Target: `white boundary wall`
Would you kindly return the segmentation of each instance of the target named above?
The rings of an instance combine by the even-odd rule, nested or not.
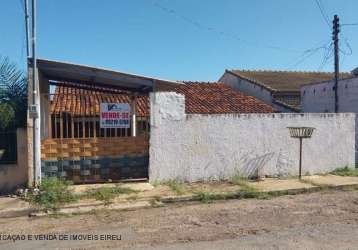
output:
[[[335,109],[334,82],[333,80],[314,84],[301,86],[301,95],[302,99],[301,103],[302,111],[305,112],[334,112]],[[339,103],[338,104],[339,112],[353,112],[358,114],[358,76],[352,78],[340,80],[338,84],[338,99]],[[356,164],[358,168],[358,133],[356,133]],[[356,131],[358,131],[358,115],[356,118]]]
[[[286,113],[274,114],[259,114],[189,115],[185,114],[185,96],[171,92],[159,92],[150,96],[151,115],[150,158],[149,175],[150,181],[162,181],[174,179],[185,181],[193,181],[227,179],[236,174],[249,175],[260,169],[264,175],[275,176],[297,175],[298,171],[299,145],[299,140],[290,138],[287,126],[311,126],[316,128],[311,139],[305,139],[303,143],[303,173],[325,173],[338,167],[349,166],[354,166],[355,154],[355,114],[351,113],[333,114],[290,114]]]

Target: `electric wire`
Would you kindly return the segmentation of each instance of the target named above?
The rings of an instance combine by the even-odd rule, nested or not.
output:
[[[301,53],[303,52],[298,50],[267,44],[265,44],[261,42],[255,41],[250,41],[241,37],[240,37],[236,34],[220,30],[210,26],[203,24],[198,21],[181,14],[177,11],[173,9],[167,7],[157,2],[152,2],[153,6],[161,10],[162,11],[174,16],[178,18],[199,29],[215,33],[218,35],[233,39],[240,42],[244,43],[250,46],[258,47],[276,50],[297,53]]]
[[[331,27],[328,16],[324,7],[321,1],[319,0],[315,0],[316,3],[324,20],[327,25],[331,31]]]

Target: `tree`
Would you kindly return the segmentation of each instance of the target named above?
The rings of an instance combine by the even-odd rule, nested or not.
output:
[[[26,126],[27,108],[27,80],[23,72],[19,69],[17,65],[13,63],[6,57],[0,57],[0,129],[4,130],[7,129],[13,129]]]

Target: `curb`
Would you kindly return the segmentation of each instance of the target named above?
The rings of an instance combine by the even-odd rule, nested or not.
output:
[[[104,203],[87,205],[81,204],[77,206],[75,205],[69,205],[56,211],[52,211],[44,212],[34,208],[28,208],[21,210],[0,212],[0,218],[12,218],[24,216],[37,217],[42,217],[52,215],[80,214],[84,214],[89,212],[103,210],[107,210],[128,211],[146,208],[153,207],[152,200],[151,198],[145,200],[141,200],[134,203],[115,203],[108,205],[102,204]],[[312,184],[314,187],[291,189],[285,190],[265,191],[257,192],[260,194],[266,194],[274,197],[288,195],[294,195],[308,193],[312,193],[327,190],[358,190],[358,184],[334,185],[324,185]],[[160,202],[164,204],[182,203],[189,202],[199,202],[201,201],[200,197],[193,195],[187,195],[183,196],[176,196],[164,197],[160,199]],[[224,193],[213,193],[213,197],[212,202],[222,200],[244,199],[257,198],[255,197],[248,197],[239,191],[240,192]]]
[[[133,203],[129,204],[122,204],[124,203],[105,205],[102,204],[100,205],[75,207],[75,206],[70,207],[62,208],[56,211],[52,211],[42,212],[36,211],[29,214],[28,215],[28,216],[33,217],[43,217],[51,215],[60,215],[81,214],[85,214],[89,212],[97,211],[102,210],[111,210],[124,211],[128,211],[146,208],[151,207],[151,205],[148,201],[144,201],[142,202],[138,202],[134,204]]]

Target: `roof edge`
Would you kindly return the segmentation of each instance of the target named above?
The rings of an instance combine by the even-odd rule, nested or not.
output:
[[[66,61],[51,60],[43,58],[38,58],[37,60],[37,64],[42,62],[45,63],[52,63],[65,64],[69,66],[74,66],[81,67],[85,68],[89,70],[96,70],[110,73],[119,74],[125,75],[130,77],[139,78],[147,80],[154,80],[159,81],[164,83],[175,84],[184,84],[181,82],[177,81],[169,80],[153,77],[136,74],[124,72],[106,68],[93,66],[83,64],[79,64]],[[28,61],[29,65],[32,65],[32,58],[28,58]]]
[[[301,109],[288,104],[284,102],[278,100],[274,98],[273,99],[273,103],[280,106],[284,107],[291,110],[296,113],[300,113]]]
[[[251,78],[246,77],[242,75],[232,71],[233,70],[225,69],[225,73],[229,73],[244,80],[248,81],[254,84],[264,88],[271,92],[276,92],[279,90],[275,89],[274,89],[267,85],[261,82]]]
[[[305,84],[301,85],[301,87],[308,86],[316,85],[326,83],[333,81],[334,81],[334,78],[333,78],[330,80],[322,81],[310,83]],[[346,80],[348,80],[358,78],[358,76],[350,76],[352,77],[343,78],[339,78],[339,81]]]

